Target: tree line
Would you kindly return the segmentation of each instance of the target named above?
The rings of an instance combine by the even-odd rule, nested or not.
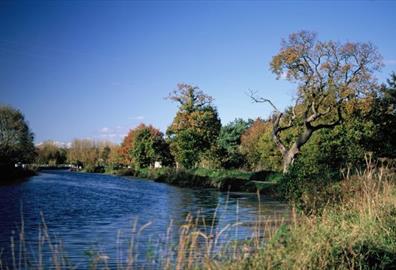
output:
[[[122,167],[143,168],[161,166],[190,169],[201,167],[215,169],[239,169],[253,171],[263,170],[288,172],[294,167],[298,167],[309,175],[316,173],[334,172],[347,164],[358,166],[363,162],[365,153],[370,152],[376,157],[387,158],[396,158],[395,136],[396,124],[396,73],[391,74],[386,83],[378,84],[374,74],[382,68],[382,59],[375,46],[370,43],[342,43],[331,41],[319,41],[314,33],[303,31],[290,35],[282,44],[280,50],[272,59],[270,67],[274,74],[297,84],[295,103],[282,111],[267,97],[260,97],[254,92],[250,92],[250,98],[255,102],[269,104],[273,109],[273,114],[266,119],[261,118],[244,120],[236,119],[230,123],[222,126],[213,98],[202,91],[199,87],[182,83],[168,96],[168,100],[177,103],[178,111],[164,134],[158,129],[150,125],[141,124],[131,130],[119,145],[107,142],[97,142],[90,140],[74,140],[69,148],[63,148],[49,141],[34,148],[32,143],[33,137],[19,111],[6,106],[0,108],[0,132],[1,163],[10,165],[19,162],[33,162],[52,165],[67,163],[71,163],[87,171],[103,171],[108,168],[117,169]]]

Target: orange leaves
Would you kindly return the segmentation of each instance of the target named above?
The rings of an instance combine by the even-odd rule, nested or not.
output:
[[[131,152],[134,146],[136,139],[136,137],[139,133],[140,132],[145,129],[149,130],[150,134],[153,136],[161,136],[162,138],[162,133],[151,125],[146,125],[142,123],[135,127],[136,128],[130,130],[127,135],[124,139],[121,145],[121,146],[118,150],[121,160],[122,163],[128,165],[132,163],[133,163],[133,158],[131,154]]]

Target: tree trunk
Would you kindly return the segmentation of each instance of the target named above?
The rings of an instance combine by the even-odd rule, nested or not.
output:
[[[297,155],[300,151],[296,144],[297,143],[294,143],[291,149],[287,151],[283,157],[283,172],[284,174],[287,173],[290,167],[293,163]]]
[[[299,153],[301,148],[310,138],[315,130],[311,125],[307,125],[305,130],[304,133],[299,136],[293,144],[290,149],[284,152],[283,157],[283,173],[287,173],[290,167],[293,163],[296,157]]]

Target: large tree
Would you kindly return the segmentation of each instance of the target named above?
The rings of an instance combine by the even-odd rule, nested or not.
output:
[[[24,163],[26,162],[30,162],[34,156],[33,134],[30,130],[28,125],[24,118],[23,114],[19,111],[9,106],[0,106],[0,166],[13,167],[15,163],[20,162]]]
[[[252,99],[257,102],[268,102],[274,110],[272,121],[273,126],[272,137],[283,158],[283,171],[287,172],[289,167],[300,152],[302,146],[308,142],[314,132],[326,128],[332,128],[342,123],[345,105],[354,100],[367,97],[374,94],[377,88],[374,72],[382,68],[382,57],[371,43],[356,43],[350,42],[342,43],[331,41],[317,41],[315,33],[304,31],[291,34],[287,40],[283,40],[279,53],[274,56],[270,64],[271,70],[276,74],[278,78],[283,77],[292,82],[297,83],[297,93],[295,105],[289,108],[286,112],[282,112],[268,99],[257,97],[255,93],[251,93]],[[281,132],[297,126],[299,131],[292,142],[289,144],[282,142]]]
[[[174,156],[178,166],[189,168],[197,166],[204,153],[210,150],[211,146],[215,143],[221,128],[221,123],[216,109],[212,104],[212,98],[196,87],[186,84],[178,84],[178,88],[173,93],[169,95],[169,99],[179,103],[179,109],[172,123],[167,132],[170,142],[171,151]]]

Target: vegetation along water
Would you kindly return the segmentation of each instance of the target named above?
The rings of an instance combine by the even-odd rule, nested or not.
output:
[[[255,106],[267,106],[273,111],[267,119],[238,119],[223,125],[213,98],[195,85],[179,83],[166,99],[177,104],[177,111],[165,132],[149,124],[142,123],[131,128],[120,144],[88,139],[76,139],[66,145],[48,141],[33,145],[34,136],[22,112],[10,106],[0,105],[0,269],[81,269],[85,268],[116,269],[150,268],[177,269],[396,269],[396,74],[392,73],[386,81],[379,83],[376,77],[383,67],[383,59],[377,47],[369,42],[341,42],[330,40],[320,41],[314,32],[302,31],[288,35],[270,62],[270,69],[277,77],[295,83],[294,103],[283,110],[274,101],[251,90],[246,97]]]

